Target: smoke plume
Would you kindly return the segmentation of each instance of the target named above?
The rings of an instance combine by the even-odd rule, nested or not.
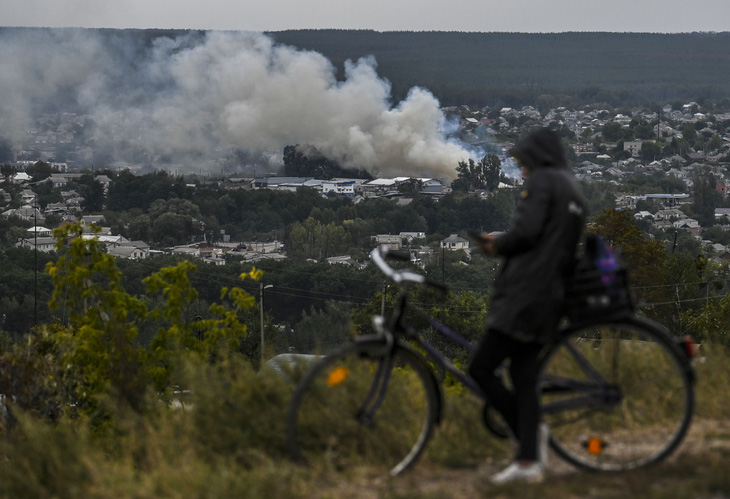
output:
[[[446,119],[435,96],[423,88],[413,88],[404,100],[392,106],[390,84],[378,75],[374,58],[346,62],[344,79],[338,81],[336,68],[321,54],[276,44],[264,34],[247,32],[184,32],[170,33],[67,29],[5,29],[0,32],[0,134],[19,142],[42,114],[66,112],[89,116],[87,130],[74,129],[74,133],[92,134],[95,147],[106,152],[117,164],[133,163],[140,158],[156,158],[192,171],[215,168],[220,159],[234,151],[278,157],[286,145],[300,144],[316,147],[322,154],[346,167],[361,168],[382,176],[433,176],[453,178],[457,164],[470,156],[464,147],[445,138]]]

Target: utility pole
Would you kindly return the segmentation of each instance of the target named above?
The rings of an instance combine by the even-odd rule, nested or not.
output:
[[[37,326],[38,321],[37,314],[38,290],[37,279],[37,235],[38,231],[37,220],[37,194],[33,202],[34,233],[34,327]]]
[[[263,301],[264,295],[264,290],[268,289],[273,287],[273,285],[264,285],[261,281],[260,284],[260,321],[261,343],[260,347],[261,351],[260,353],[261,357],[261,366],[263,366],[264,360],[264,348],[265,344],[264,331],[264,305]]]

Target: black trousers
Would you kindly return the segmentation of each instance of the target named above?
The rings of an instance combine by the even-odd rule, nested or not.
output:
[[[537,385],[539,355],[544,345],[540,343],[518,341],[496,330],[488,330],[486,334],[477,347],[469,368],[469,374],[484,391],[493,407],[501,413],[519,443],[519,449],[516,459],[533,461],[538,459],[537,438],[540,418]],[[510,361],[509,372],[513,389],[506,387],[501,379],[494,372],[508,357]]]

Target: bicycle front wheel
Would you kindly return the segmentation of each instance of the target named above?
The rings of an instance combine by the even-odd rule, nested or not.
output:
[[[541,401],[544,418],[551,430],[551,446],[557,454],[572,464],[587,470],[610,471],[630,470],[654,463],[668,456],[681,442],[690,424],[694,403],[693,378],[689,359],[662,329],[653,323],[636,318],[620,323],[593,324],[572,331],[545,356],[541,370]]]
[[[420,456],[431,436],[438,417],[439,392],[434,378],[422,358],[401,344],[389,350],[381,340],[350,344],[325,357],[312,367],[299,384],[292,397],[287,414],[287,434],[289,451],[294,459],[312,464],[321,463],[328,468],[341,471],[359,468],[366,474],[380,475],[389,474],[394,476],[412,466]]]

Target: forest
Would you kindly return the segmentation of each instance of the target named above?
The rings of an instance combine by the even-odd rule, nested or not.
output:
[[[564,106],[570,108],[599,103],[614,107],[626,107],[678,100],[727,101],[727,83],[730,79],[730,33],[690,33],[672,34],[575,32],[535,34],[519,33],[403,32],[388,32],[337,30],[296,30],[269,33],[278,42],[323,53],[342,70],[344,61],[373,56],[377,61],[379,73],[392,83],[394,96],[401,100],[413,86],[427,87],[445,106],[467,104],[473,106],[498,108],[531,105],[543,110]]]

